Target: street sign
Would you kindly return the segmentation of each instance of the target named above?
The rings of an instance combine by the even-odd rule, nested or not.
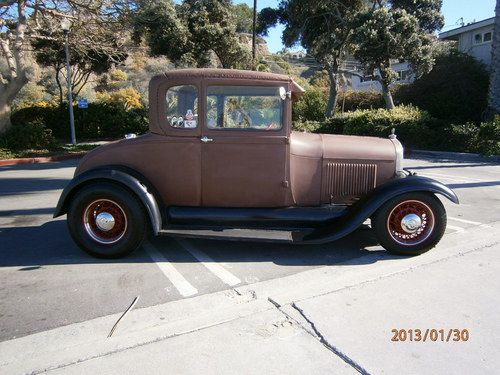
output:
[[[83,98],[79,99],[78,100],[78,108],[88,108],[88,103],[87,99]]]

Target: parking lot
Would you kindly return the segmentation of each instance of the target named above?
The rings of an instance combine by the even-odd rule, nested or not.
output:
[[[371,280],[388,283],[390,275],[424,265],[443,270],[433,274],[436,284],[423,280],[418,290],[424,300],[442,286],[439,297],[464,305],[444,308],[469,321],[468,303],[478,317],[474,320],[477,330],[489,331],[499,326],[498,318],[490,318],[495,312],[472,300],[481,293],[490,295],[490,289],[481,289],[480,277],[488,277],[489,288],[498,286],[498,277],[469,270],[465,255],[471,257],[485,272],[494,266],[489,259],[498,246],[494,234],[500,221],[500,165],[481,161],[438,160],[428,158],[406,159],[406,167],[422,175],[439,180],[455,190],[460,200],[460,206],[443,200],[448,212],[448,228],[441,245],[421,257],[407,259],[389,255],[379,246],[367,224],[343,240],[321,246],[203,240],[199,239],[149,238],[140,250],[125,259],[99,260],[86,255],[72,242],[66,227],[65,217],[52,220],[52,213],[61,191],[71,178],[77,161],[0,167],[0,322],[0,344],[6,349],[26,344],[16,339],[47,331],[58,327],[62,330],[93,319],[123,312],[138,295],[140,300],[134,310],[149,311],[144,307],[173,305],[180,316],[212,306],[204,297],[239,299],[256,299],[276,293],[285,301],[298,301],[338,290],[335,298],[343,298],[346,285],[363,285]],[[376,323],[389,327],[409,311],[403,308],[403,315],[377,319]],[[390,296],[382,294],[375,303],[395,305]],[[478,353],[495,344],[476,340]],[[386,336],[390,333],[375,331],[371,345],[380,345],[376,335]],[[456,267],[458,280],[453,282],[443,272],[453,272]],[[326,301],[312,306],[320,312],[330,305]],[[344,310],[339,305],[330,306],[330,310],[342,315]],[[322,326],[327,331],[336,327],[336,322]],[[351,306],[354,291],[350,291],[346,305]],[[327,318],[330,314],[324,311],[314,319]],[[451,359],[463,354],[447,351]],[[377,367],[378,357],[368,364]],[[347,335],[345,344],[348,349],[351,336]],[[343,339],[339,332],[334,332],[334,338]],[[486,368],[493,365],[484,358]],[[462,350],[471,351],[463,345]],[[439,265],[445,260],[447,265]],[[465,286],[457,287],[462,282]]]
[[[249,243],[167,238],[150,238],[140,251],[126,258],[112,261],[95,259],[80,251],[71,240],[66,227],[65,218],[52,219],[51,215],[61,191],[72,177],[76,161],[5,167],[0,169],[0,281],[0,317],[1,321],[0,340],[7,340],[61,326],[123,311],[136,296],[140,296],[138,307],[145,307],[287,276],[320,267],[339,267],[346,262],[364,264],[369,255],[377,254],[376,261],[381,262],[393,258],[378,246],[368,226],[363,227],[345,239],[322,246],[297,246],[285,244]],[[461,201],[459,207],[445,201],[449,217],[447,236],[465,232],[472,228],[500,221],[499,203],[500,195],[500,166],[482,162],[411,159],[405,165],[420,174],[440,180],[456,191]]]

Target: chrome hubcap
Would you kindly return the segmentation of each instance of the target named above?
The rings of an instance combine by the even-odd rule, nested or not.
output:
[[[402,220],[401,221],[401,227],[406,233],[410,233],[411,234],[417,232],[417,231],[422,225],[422,220],[418,215],[414,214],[409,214],[405,216],[404,216]]]
[[[97,215],[95,219],[96,223],[96,226],[101,230],[106,232],[110,230],[114,227],[115,223],[115,221],[114,216],[107,212],[102,212]]]
[[[98,243],[108,245],[113,244],[122,239],[126,232],[128,227],[127,217],[121,206],[117,203],[108,199],[99,199],[90,203],[84,211],[83,216],[83,226],[88,236]]]
[[[416,200],[408,200],[400,203],[395,206],[390,213],[387,219],[387,228],[388,232],[394,241],[403,246],[414,246],[420,244],[429,238],[434,231],[435,223],[434,213],[430,207],[423,202]]]

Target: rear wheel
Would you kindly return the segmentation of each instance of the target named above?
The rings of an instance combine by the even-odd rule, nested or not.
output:
[[[428,251],[437,245],[444,234],[447,220],[444,207],[439,199],[432,194],[424,193],[407,193],[392,199],[383,205],[372,218],[372,226],[381,245],[387,250],[392,253],[402,255],[419,255]]]
[[[101,258],[116,258],[124,256],[130,253],[140,246],[146,234],[146,218],[142,205],[134,195],[124,188],[118,185],[105,183],[97,183],[86,186],[73,197],[67,216],[68,227],[72,237],[79,247],[93,256]]]

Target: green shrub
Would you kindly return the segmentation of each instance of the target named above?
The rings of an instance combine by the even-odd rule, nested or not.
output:
[[[319,89],[312,89],[306,91],[300,98],[300,99],[293,103],[292,112],[292,119],[295,121],[321,121],[325,119],[325,113],[328,99],[326,94]]]
[[[44,124],[39,120],[36,119],[30,122],[26,122],[22,124],[12,125],[4,135],[2,135],[1,140],[2,147],[12,150],[43,149],[52,150],[57,147],[57,141],[53,136],[51,130],[46,128]]]
[[[381,93],[374,91],[347,91],[345,94],[345,98],[343,93],[339,93],[338,107],[338,111],[341,111],[343,105],[345,111],[348,112],[363,109],[372,109],[385,108],[385,103]]]
[[[388,137],[393,128],[401,142],[407,146],[413,148],[422,147],[429,144],[432,139],[430,136],[436,129],[443,125],[427,113],[411,106],[400,106],[391,111],[385,109],[369,110],[360,110],[335,116],[326,123],[322,130],[328,130],[332,133],[339,133],[351,135],[358,135],[384,137]]]
[[[454,50],[450,50],[436,57],[436,62],[432,71],[418,79],[412,84],[399,87],[394,96],[397,101],[404,104],[411,104],[429,112],[434,117],[454,123],[461,123],[472,122],[477,124],[481,123],[482,115],[487,106],[487,102],[489,83],[489,73],[483,64],[469,55]]]
[[[323,125],[323,123],[319,121],[302,121],[304,122],[299,121],[295,121],[294,123],[293,121],[292,129],[296,131],[315,133],[320,132],[318,131]]]
[[[141,107],[128,109],[123,105],[119,103],[90,103],[88,108],[81,109],[74,106],[75,129],[77,140],[102,139],[122,137],[128,133],[144,133],[148,130],[147,109]],[[33,106],[31,107],[23,108],[13,113],[11,120],[13,127],[35,122],[43,124],[52,131],[53,136],[61,140],[68,140],[70,136],[70,132],[68,110],[66,106]]]
[[[478,143],[479,127],[471,123],[465,123],[467,124],[454,125],[454,124],[446,126],[434,135],[436,142],[434,149],[443,151],[462,152],[478,152]]]
[[[497,116],[493,122],[483,123],[480,127],[478,137],[478,151],[486,155],[500,155],[500,116]]]

